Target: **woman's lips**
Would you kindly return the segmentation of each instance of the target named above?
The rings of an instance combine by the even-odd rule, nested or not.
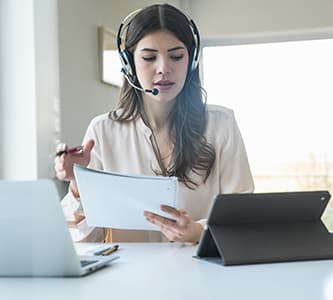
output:
[[[158,89],[159,90],[168,90],[172,88],[175,83],[170,81],[160,81],[155,83],[154,82],[154,87]]]

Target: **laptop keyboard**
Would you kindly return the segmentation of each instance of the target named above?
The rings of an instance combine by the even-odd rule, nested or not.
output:
[[[86,266],[94,263],[98,261],[96,260],[81,260],[80,263],[81,263],[81,267],[85,267]]]

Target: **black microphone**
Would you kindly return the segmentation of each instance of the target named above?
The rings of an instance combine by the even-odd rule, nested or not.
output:
[[[150,93],[154,95],[158,95],[159,91],[159,90],[155,88],[151,89],[145,89],[141,88],[133,83],[130,79],[126,73],[126,72],[123,67],[121,70],[121,71],[126,79],[127,79],[128,82],[132,87],[145,93]]]

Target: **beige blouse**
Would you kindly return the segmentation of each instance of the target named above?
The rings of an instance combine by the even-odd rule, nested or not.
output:
[[[252,192],[254,188],[253,181],[244,144],[235,119],[233,111],[224,107],[208,105],[208,126],[205,134],[208,142],[214,146],[216,153],[216,159],[207,181],[203,183],[201,178],[194,174],[190,175],[201,184],[194,190],[187,188],[183,183],[179,182],[179,208],[185,209],[193,219],[204,225],[212,202],[213,196],[220,193],[233,193]],[[88,167],[96,169],[134,174],[154,175],[153,170],[158,169],[158,164],[150,139],[152,132],[144,123],[141,118],[125,123],[121,123],[110,119],[107,113],[96,117],[92,120],[86,132],[83,143],[90,139],[95,139],[95,144],[91,154],[91,160]],[[114,242],[131,241],[163,241],[162,234],[158,231],[145,231],[121,230],[111,229],[109,239]],[[106,230],[102,228],[92,228],[88,227],[85,219],[74,228],[70,229],[74,241],[101,241],[105,239]],[[69,192],[62,201],[66,217],[69,222],[74,220],[74,214],[85,216],[80,201]]]

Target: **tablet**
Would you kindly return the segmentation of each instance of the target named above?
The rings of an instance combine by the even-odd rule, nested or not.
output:
[[[321,220],[322,215],[331,196],[328,191],[306,191],[304,192],[264,193],[224,194],[217,195],[214,199],[205,228],[198,246],[197,257],[227,265],[275,262],[317,259],[333,259],[333,240],[329,232]]]

